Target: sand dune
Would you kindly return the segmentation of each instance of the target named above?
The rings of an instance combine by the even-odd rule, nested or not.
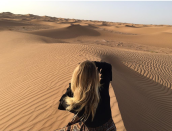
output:
[[[92,29],[79,25],[71,25],[71,26],[61,29],[53,29],[42,31],[43,30],[39,31],[28,32],[30,33],[42,36],[43,36],[59,39],[65,39],[74,38],[80,36],[98,36],[100,35],[99,32],[96,31]]]
[[[0,46],[8,47],[8,49],[11,49],[11,47],[16,47],[17,45],[22,46],[29,45],[27,44],[42,43],[63,43],[65,42],[60,40],[47,37],[39,36],[31,34],[21,32],[11,31],[1,31],[0,34],[2,39],[0,39],[0,44],[1,42]],[[10,45],[7,45],[8,44]]]
[[[119,27],[115,26],[101,26],[101,28],[103,28],[116,31],[120,31],[126,33],[141,34],[152,34],[156,33],[155,34],[159,32],[164,32],[166,31],[169,32],[167,31],[171,32],[172,27],[170,30],[169,27],[152,27],[154,26],[150,27],[147,27],[141,26],[137,28],[131,27],[133,26],[129,27],[123,26],[121,27],[117,26]]]
[[[1,93],[0,98],[0,130],[5,131],[16,131],[20,130],[25,131],[52,131],[66,125],[74,115],[66,111],[57,110],[61,95],[65,92],[70,82],[73,71],[79,62],[90,60],[98,61],[102,60],[112,64],[113,79],[110,85],[110,91],[112,116],[118,131],[139,131],[143,130],[153,131],[155,130],[168,131],[172,129],[171,119],[172,115],[171,111],[172,107],[172,55],[171,26],[142,25],[135,25],[128,23],[117,23],[94,21],[74,20],[59,18],[46,17],[41,17],[33,15],[16,15],[9,13],[2,13],[0,19],[0,28],[4,28],[0,32],[0,89]],[[9,30],[9,26],[13,26],[12,31]],[[27,20],[21,20],[27,17]],[[22,26],[26,27],[21,30]],[[46,29],[42,27],[46,25]]]
[[[30,24],[16,22],[14,21],[4,20],[0,20],[0,26],[4,27],[5,26],[28,26]]]

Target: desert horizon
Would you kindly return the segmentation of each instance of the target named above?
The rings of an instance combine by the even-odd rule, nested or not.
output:
[[[84,20],[78,19],[60,18],[48,16],[42,16],[31,14],[14,14],[10,12],[2,12],[0,15],[0,54],[0,88],[1,92],[0,101],[0,130],[5,131],[16,131],[20,130],[25,131],[52,131],[64,127],[73,117],[72,113],[65,111],[58,110],[59,99],[68,87],[73,72],[78,63],[88,60],[95,61],[104,61],[112,64],[112,80],[109,91],[111,99],[111,106],[112,116],[118,131],[155,130],[168,131],[172,129],[171,123],[172,117],[171,109],[172,110],[172,49],[172,25],[139,24],[102,21],[95,20]]]

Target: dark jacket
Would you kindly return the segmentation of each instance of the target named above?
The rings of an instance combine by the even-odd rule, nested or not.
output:
[[[97,68],[98,66],[98,71],[100,72],[101,76],[100,84],[104,84],[99,88],[100,96],[100,101],[97,108],[95,116],[92,122],[91,119],[91,114],[85,123],[86,126],[94,128],[102,125],[108,121],[112,116],[111,113],[110,103],[109,88],[109,84],[111,80],[112,82],[112,68],[111,64],[105,62],[101,62],[93,61],[96,65]],[[59,100],[60,102],[58,109],[63,110],[65,110],[67,106],[68,106],[64,100],[64,99],[66,96],[73,97],[73,94],[71,90],[71,83],[69,83],[69,87],[67,89],[66,93],[62,95],[61,99]],[[79,112],[78,116],[81,117],[84,112],[84,108],[83,110]],[[78,113],[73,110],[69,111],[75,114]],[[99,70],[102,69],[101,71]]]

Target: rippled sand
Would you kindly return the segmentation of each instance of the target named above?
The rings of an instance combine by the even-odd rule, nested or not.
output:
[[[69,85],[73,71],[80,61],[91,60],[98,61],[102,60],[112,64],[113,79],[110,85],[110,91],[112,116],[118,131],[155,130],[168,131],[172,129],[171,119],[172,120],[172,68],[172,27],[168,25],[145,25],[125,23],[117,23],[68,19],[30,15],[18,15],[7,13],[0,13],[0,89],[1,93],[0,98],[0,130],[5,131],[16,131],[20,130],[25,131],[31,130],[32,131],[52,131],[66,125],[74,115],[66,111],[58,110],[59,99],[66,90]]]

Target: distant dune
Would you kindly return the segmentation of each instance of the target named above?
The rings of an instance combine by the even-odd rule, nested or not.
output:
[[[24,15],[5,12],[0,14],[0,89],[1,93],[0,98],[0,130],[5,131],[16,131],[20,130],[25,131],[53,131],[66,125],[74,115],[66,111],[58,110],[59,99],[66,90],[69,84],[73,72],[78,63],[87,60],[91,60],[98,61],[102,60],[112,64],[113,79],[110,85],[110,91],[112,116],[118,131],[152,131],[156,130],[161,131],[170,131],[172,128],[171,120],[172,116],[172,65],[172,26],[168,25],[149,25],[126,23],[70,19],[45,16],[38,16],[31,14]]]
[[[64,39],[75,38],[81,36],[99,36],[100,34],[99,32],[94,30],[90,28],[79,25],[72,25],[70,26],[65,28],[57,29],[44,30],[28,32],[29,33],[38,35],[43,36],[44,36],[57,39]]]

